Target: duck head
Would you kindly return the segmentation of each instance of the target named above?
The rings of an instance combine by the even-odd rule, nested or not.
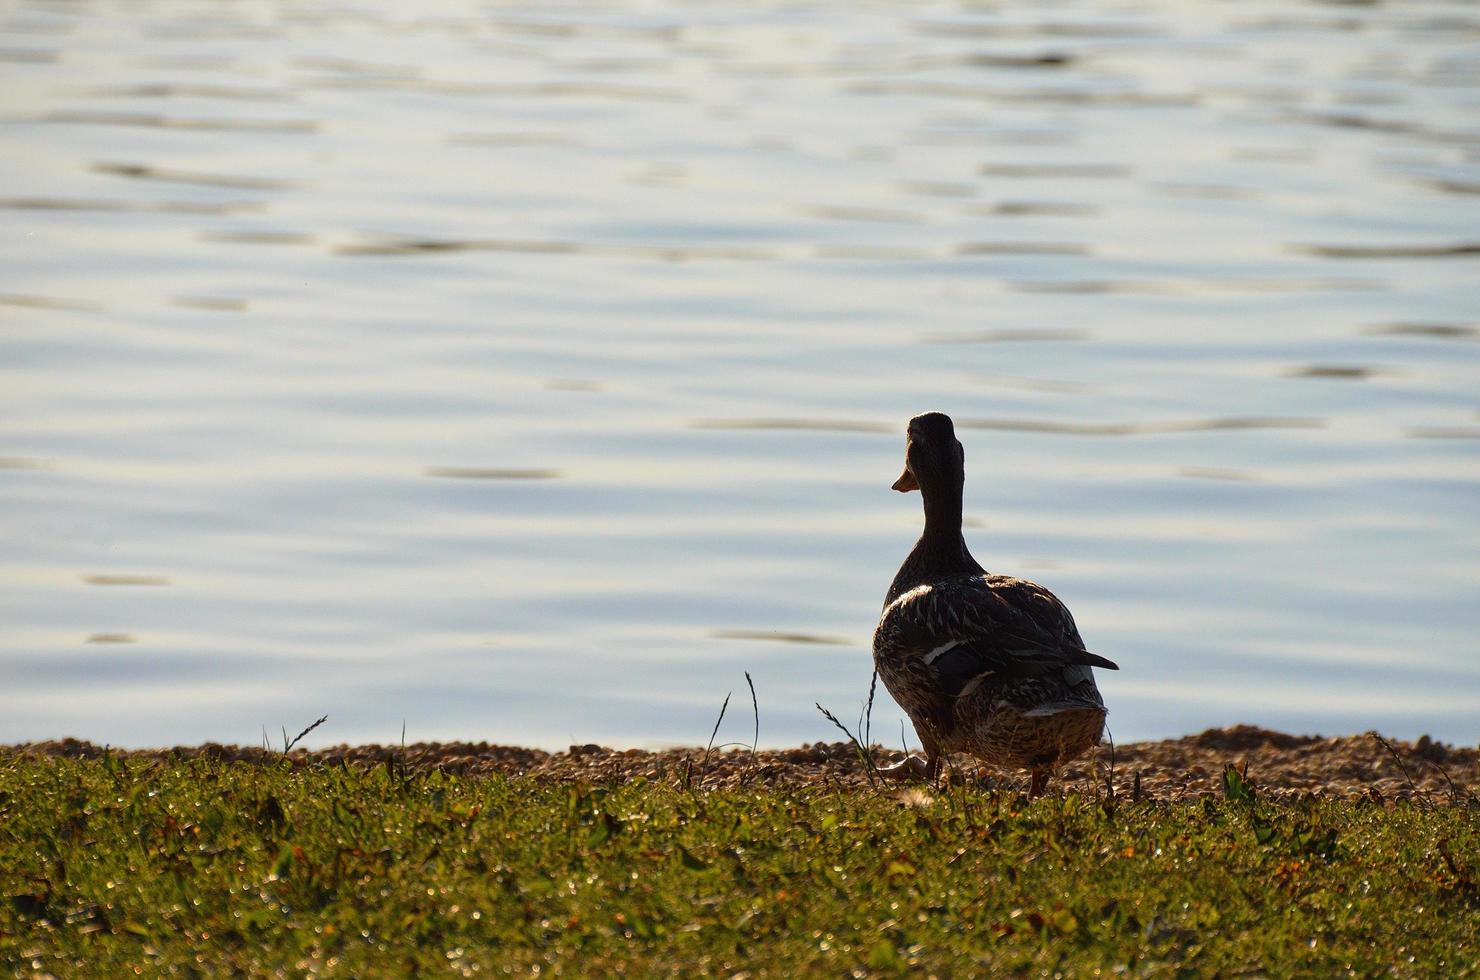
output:
[[[955,435],[953,423],[949,416],[936,412],[928,412],[914,417],[909,421],[904,472],[891,487],[900,493],[919,489],[924,496],[938,490],[950,490],[959,496],[964,479],[964,450]]]

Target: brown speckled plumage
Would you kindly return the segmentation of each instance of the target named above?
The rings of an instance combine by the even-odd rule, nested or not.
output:
[[[921,490],[926,516],[926,529],[891,584],[873,642],[874,661],[886,688],[911,717],[934,772],[942,755],[963,751],[990,763],[1035,770],[1035,779],[1099,743],[1106,712],[1090,667],[1117,669],[1113,663],[1086,650],[1070,612],[1048,589],[1024,579],[986,573],[970,554],[960,532],[964,455],[949,417],[929,412],[910,421],[905,473],[894,488]]]

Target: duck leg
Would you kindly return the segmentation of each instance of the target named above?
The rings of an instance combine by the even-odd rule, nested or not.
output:
[[[1029,794],[1029,798],[1035,798],[1043,794],[1046,790],[1051,773],[1046,769],[1034,769],[1032,772]]]

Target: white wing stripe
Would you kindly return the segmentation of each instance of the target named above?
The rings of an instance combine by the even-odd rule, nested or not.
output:
[[[922,657],[925,664],[930,665],[940,656],[949,650],[959,645],[960,640],[951,640],[931,650]]]

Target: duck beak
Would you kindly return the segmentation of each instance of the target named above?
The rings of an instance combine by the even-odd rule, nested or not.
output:
[[[892,489],[902,493],[914,490],[919,490],[919,485],[912,471],[907,466],[902,474],[892,485]]]

